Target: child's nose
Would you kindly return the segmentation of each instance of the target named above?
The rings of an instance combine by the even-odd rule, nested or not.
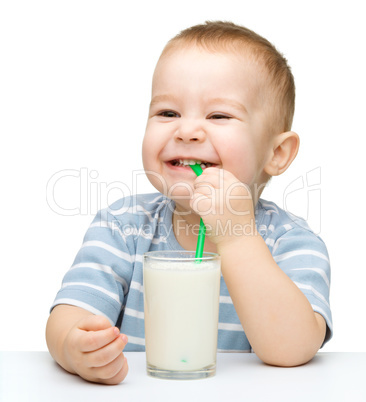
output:
[[[193,122],[187,123],[189,122],[183,124],[182,123],[174,135],[174,139],[179,142],[189,143],[196,142],[201,142],[205,139],[206,135],[205,131],[204,130],[199,124]]]

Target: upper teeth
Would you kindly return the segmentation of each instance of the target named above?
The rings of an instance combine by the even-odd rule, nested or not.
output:
[[[201,164],[202,162],[198,160],[186,159],[181,159],[179,160],[180,164],[186,165],[190,165]]]
[[[182,165],[186,166],[198,164],[201,165],[202,168],[204,168],[212,166],[212,164],[208,162],[203,162],[199,160],[187,159],[179,159],[179,164]]]

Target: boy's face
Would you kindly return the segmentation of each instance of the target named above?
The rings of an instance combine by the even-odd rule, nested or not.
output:
[[[269,134],[268,120],[260,100],[264,83],[263,74],[256,71],[256,66],[243,56],[232,53],[211,53],[196,47],[174,49],[162,57],[158,63],[153,77],[152,98],[143,146],[143,161],[145,170],[152,184],[162,193],[175,200],[177,205],[189,210],[189,200],[183,198],[189,196],[196,176],[189,166],[185,166],[179,161],[186,160],[197,160],[229,171],[242,182],[250,186],[252,193],[267,180],[263,170],[270,153],[272,140]]]

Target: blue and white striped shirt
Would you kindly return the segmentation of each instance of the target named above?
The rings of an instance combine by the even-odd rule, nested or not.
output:
[[[87,231],[82,245],[71,268],[66,274],[52,307],[58,304],[67,304],[77,306],[96,314],[106,316],[113,325],[121,325],[121,332],[126,334],[129,339],[125,351],[145,351],[144,330],[143,277],[142,260],[144,252],[158,250],[178,250],[182,249],[173,232],[172,219],[175,203],[160,193],[126,197],[99,212]],[[289,276],[308,299],[313,309],[324,317],[327,324],[326,342],[332,337],[332,320],[329,302],[330,268],[328,254],[323,241],[310,230],[305,221],[286,212],[272,203],[260,199],[256,206],[256,225],[279,267]],[[223,277],[221,275],[218,341],[218,351],[237,351],[250,352],[251,348],[235,310]]]

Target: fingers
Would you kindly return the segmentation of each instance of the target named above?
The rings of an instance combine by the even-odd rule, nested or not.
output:
[[[190,204],[192,209],[197,213],[204,215],[211,212],[212,203],[210,200],[215,198],[216,191],[222,186],[220,182],[222,182],[222,169],[214,168],[206,168],[200,176],[197,177],[194,183],[194,192],[191,199]]]
[[[106,329],[111,327],[112,326],[108,319],[106,317],[98,315],[88,315],[80,321],[79,320],[78,327],[79,329],[87,331],[96,331]]]
[[[83,318],[71,329],[65,340],[65,356],[70,372],[78,374],[86,380],[94,382],[102,382],[108,384],[116,384],[122,381],[128,373],[128,367],[122,352],[128,341],[127,336],[120,333],[119,329],[111,325],[107,318],[101,316],[91,315]]]
[[[224,171],[223,169],[213,168],[206,168],[201,175],[196,178],[194,184],[194,188],[199,191],[204,189],[206,187],[212,187],[216,189],[220,188],[222,185],[224,177]]]
[[[120,334],[115,340],[100,349],[86,354],[85,357],[87,360],[89,367],[100,367],[105,366],[109,364],[115,360],[122,352],[124,348],[127,343],[127,338],[125,334]]]
[[[101,382],[107,384],[117,384],[122,381],[126,377],[128,370],[128,364],[122,352],[127,342],[127,338],[125,335],[121,334],[110,344],[94,352],[84,353],[85,363],[89,368],[89,380],[96,382]]]
[[[118,337],[120,336],[120,332],[118,328],[114,327],[110,327],[110,328],[102,330],[96,331],[85,331],[83,335],[80,339],[80,352],[92,352],[102,348],[114,341]]]
[[[216,214],[217,211],[215,209],[216,200],[219,195],[219,191],[224,188],[224,170],[218,168],[214,168],[206,168],[201,175],[197,177],[194,183],[194,192],[191,199],[190,204],[191,207],[194,211],[202,216],[209,214]],[[225,173],[230,174],[229,172],[225,172]],[[225,174],[225,178],[227,177]]]
[[[250,196],[251,194],[249,186],[239,180],[231,173],[222,169],[214,168],[211,167],[204,170],[202,174],[195,179],[194,186],[195,192],[193,197],[196,197],[200,195],[211,198],[220,196],[220,191],[222,191],[221,198],[224,198],[238,196]]]
[[[127,360],[122,354],[122,356],[116,359],[116,361],[112,362],[111,366],[112,368],[112,364],[115,365],[116,370],[111,370],[111,372],[116,371],[117,373],[112,377],[106,378],[102,378],[100,375],[98,381],[105,384],[112,385],[118,384],[124,380],[127,375],[129,369]],[[100,374],[103,375],[103,373]]]
[[[229,219],[234,219],[233,222],[239,219],[241,221],[243,216],[248,216],[253,209],[252,197],[250,187],[240,181],[230,172],[218,168],[212,167],[204,170],[202,174],[195,179],[194,186],[194,192],[190,201],[190,207],[204,219],[206,225],[214,227],[218,221],[225,222]],[[207,234],[210,235],[211,231],[208,230]]]
[[[95,315],[91,315],[84,318],[79,322],[77,327],[81,331],[79,341],[79,350],[82,352],[88,352],[95,351],[109,344],[119,336],[120,332],[118,328],[112,326],[107,318],[102,316]]]
[[[125,360],[123,353],[120,350],[119,353],[110,361],[100,366],[92,367],[92,372],[95,377],[103,379],[108,379],[112,378],[117,375],[122,368]],[[98,358],[96,364],[100,364],[101,360]],[[106,360],[106,356],[107,355],[103,356],[103,360]]]

